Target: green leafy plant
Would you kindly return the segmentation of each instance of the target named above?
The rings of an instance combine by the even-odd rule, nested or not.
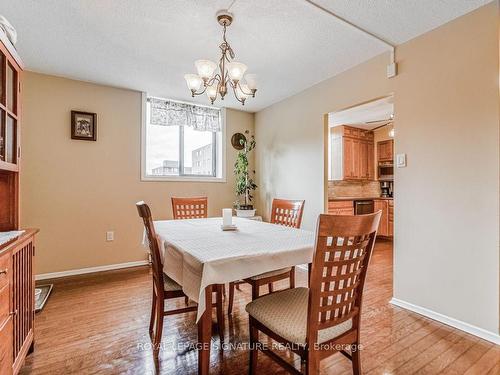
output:
[[[254,181],[250,176],[249,167],[248,155],[256,147],[255,137],[252,135],[249,140],[240,140],[243,149],[238,152],[234,168],[234,172],[236,179],[236,188],[235,188],[237,197],[236,208],[249,210],[253,209],[251,202],[253,198],[252,193],[257,187]],[[244,204],[240,204],[240,199],[244,199]],[[249,134],[248,129],[245,134]],[[252,171],[254,175],[256,171]]]

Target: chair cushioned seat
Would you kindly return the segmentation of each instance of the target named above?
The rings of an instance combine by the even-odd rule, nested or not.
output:
[[[272,331],[290,342],[301,345],[306,345],[307,317],[309,288],[299,287],[301,288],[288,289],[263,296],[247,304],[246,309],[249,315]],[[322,343],[339,336],[352,328],[352,318],[335,326],[318,331],[318,343]]]
[[[289,267],[287,268],[285,268],[277,270],[264,273],[254,276],[249,279],[254,280],[258,280],[263,279],[269,277],[276,276],[282,274],[288,273],[293,268]]]
[[[177,291],[182,290],[182,287],[164,273],[163,275],[164,281],[164,291]]]

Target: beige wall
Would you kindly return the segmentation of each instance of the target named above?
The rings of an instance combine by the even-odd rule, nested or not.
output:
[[[256,155],[256,168],[259,186],[259,207],[261,212],[269,212],[272,199],[276,197],[294,199],[306,199],[303,221],[303,228],[314,229],[317,216],[324,209],[324,114],[340,110],[349,106],[389,94],[393,89],[392,81],[385,78],[385,72],[388,56],[382,55],[333,78],[322,82],[303,92],[256,113],[256,138],[259,145]]]
[[[219,215],[221,207],[231,207],[234,200],[232,170],[235,158],[235,151],[230,145],[230,137],[235,131],[253,130],[254,115],[227,109],[227,169],[228,183],[158,182],[140,182],[141,111],[141,93],[137,92],[27,72],[24,79],[23,92],[24,118],[22,130],[23,147],[21,193],[21,223],[23,227],[36,227],[41,229],[38,239],[36,262],[37,274],[135,261],[145,259],[145,253],[141,245],[142,229],[134,204],[137,200],[144,200],[150,204],[155,218],[171,218],[170,196],[208,195],[210,215]],[[73,108],[98,113],[98,142],[70,140],[70,112]],[[115,241],[105,242],[105,232],[109,230],[115,230]]]
[[[395,108],[396,152],[408,153],[408,169],[396,169],[396,196],[395,219],[396,242],[395,265],[395,296],[491,331],[498,334],[499,300],[499,104],[498,11],[496,2],[401,47],[401,74],[396,82]]]
[[[495,2],[398,47],[399,75],[391,80],[384,77],[388,56],[380,56],[272,106],[256,114],[256,131],[259,148],[256,157],[256,168],[258,175],[260,208],[268,211],[272,197],[297,198],[306,199],[303,227],[313,229],[317,215],[324,209],[324,114],[395,92],[396,153],[407,153],[408,167],[395,171],[395,254],[394,297],[499,334],[499,98],[498,4]]]

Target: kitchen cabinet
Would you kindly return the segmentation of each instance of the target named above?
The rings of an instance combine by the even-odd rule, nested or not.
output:
[[[370,180],[374,180],[375,178],[374,159],[375,155],[375,151],[374,142],[372,141],[368,143],[368,179]]]
[[[359,165],[359,159],[356,155],[360,152],[360,145],[359,140],[345,137],[343,140],[343,161],[344,179],[357,179],[360,170]]]
[[[390,200],[388,206],[388,235],[391,237],[393,237],[394,233],[394,204],[393,200]]]
[[[374,200],[374,212],[381,210],[382,214],[377,235],[383,237],[393,237],[394,211],[394,203],[392,199],[381,199],[379,198]],[[336,200],[328,202],[328,214],[339,215],[355,215],[354,200]]]
[[[388,211],[388,204],[387,200],[375,200],[374,203],[374,211],[376,212],[380,210],[382,211],[382,215],[380,221],[378,232],[379,237],[380,236],[388,236],[389,234]]]
[[[329,201],[328,204],[328,212],[329,214],[338,215],[354,215],[354,202],[352,201]]]
[[[367,140],[361,140],[359,143],[359,159],[358,163],[359,167],[359,179],[372,180],[374,179],[374,167],[373,169],[374,161],[373,163],[374,157],[374,142]]]
[[[331,175],[333,180],[374,180],[374,165],[373,161],[374,155],[374,149],[373,132],[346,126],[332,127],[331,140]]]
[[[378,162],[382,162],[393,161],[393,140],[384,140],[386,141],[381,141],[377,143],[377,160]]]
[[[376,212],[380,210],[382,211],[382,215],[380,221],[378,232],[378,236],[389,237],[393,237],[393,220],[394,214],[393,216],[394,203],[392,199],[376,199],[374,202],[374,211]]]

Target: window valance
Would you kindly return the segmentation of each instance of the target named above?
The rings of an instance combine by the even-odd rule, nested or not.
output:
[[[172,101],[153,98],[149,98],[151,106],[150,121],[151,125],[170,126],[190,126],[195,130],[217,132],[221,131],[220,118],[220,109],[213,108]]]

